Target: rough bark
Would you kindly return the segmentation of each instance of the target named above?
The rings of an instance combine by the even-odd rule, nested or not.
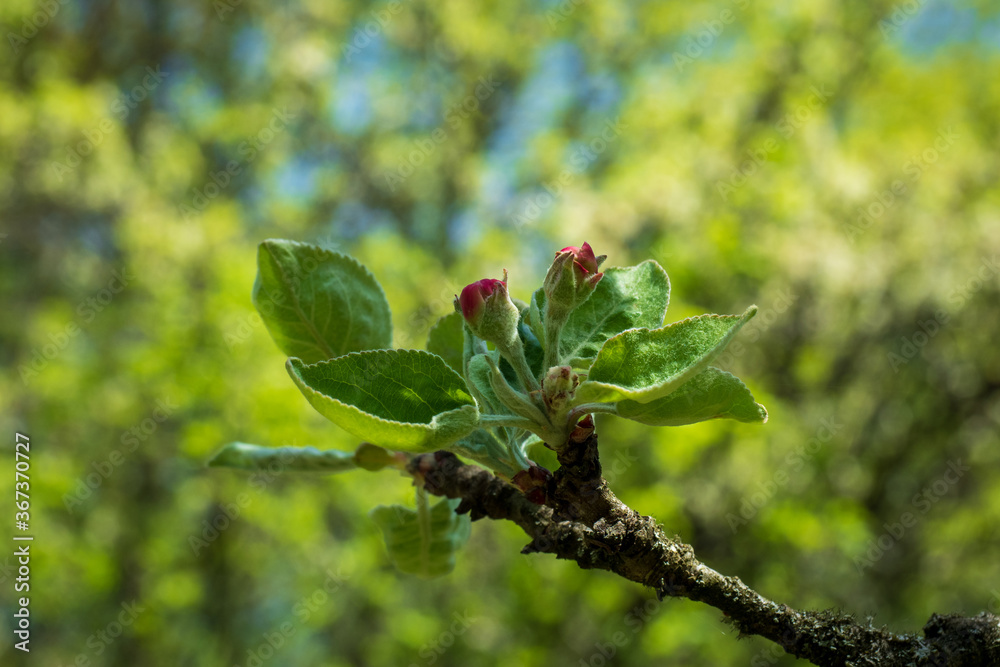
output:
[[[758,635],[778,643],[786,652],[820,666],[941,667],[1000,666],[1000,617],[984,612],[974,617],[934,614],[923,628],[923,636],[893,633],[858,622],[849,615],[831,611],[800,611],[764,598],[735,577],[724,576],[697,560],[693,548],[676,537],[668,537],[652,518],[635,512],[615,496],[602,476],[595,432],[572,444],[559,457],[561,466],[544,485],[544,494],[530,493],[532,501],[519,489],[477,466],[465,464],[454,455],[443,451],[413,457],[407,470],[432,494],[462,499],[457,511],[470,513],[473,521],[484,517],[514,521],[532,539],[521,553],[549,552],[558,558],[575,561],[582,569],[603,569],[654,589],[659,597],[684,597],[719,608],[742,635]]]

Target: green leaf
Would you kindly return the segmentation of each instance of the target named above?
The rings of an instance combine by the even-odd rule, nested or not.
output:
[[[718,418],[728,418],[747,423],[765,423],[768,415],[765,408],[756,402],[748,388],[735,376],[710,366],[667,396],[645,403],[629,400],[617,403],[618,415],[645,424],[655,426],[678,426]]]
[[[596,402],[615,402],[628,399],[645,403],[669,394],[707,367],[716,356],[721,353],[732,338],[757,311],[756,306],[751,306],[740,316],[703,315],[689,318],[659,329],[636,329],[623,332],[607,341],[590,369],[587,379],[577,390],[575,403]]]
[[[469,515],[456,515],[454,509],[459,505],[460,499],[443,499],[428,510],[426,500],[418,503],[417,511],[398,505],[375,507],[370,515],[382,532],[388,554],[395,567],[402,572],[426,578],[441,576],[451,572],[455,564],[455,555],[468,539],[471,529]]]
[[[292,472],[333,473],[357,469],[354,453],[337,450],[328,450],[322,451],[314,447],[268,447],[238,442],[234,442],[227,445],[208,462],[209,467],[225,467],[276,472],[288,471]]]
[[[479,428],[449,447],[449,450],[459,455],[472,460],[496,472],[500,472],[511,478],[517,472],[512,466],[505,462],[510,457],[504,444],[489,430]]]
[[[531,433],[520,445],[531,461],[551,471],[553,471],[560,467],[557,453],[547,446],[542,439]]]
[[[470,357],[468,369],[468,380],[474,393],[479,401],[486,404],[480,406],[481,412],[502,413],[508,412],[496,394],[491,383],[492,369],[485,355],[481,353]]]
[[[358,351],[391,347],[392,326],[389,306],[381,286],[365,267],[352,258],[309,244],[272,239],[261,242],[258,252],[258,272],[251,297],[274,341],[284,353],[311,363]]]
[[[544,351],[542,346],[528,322],[529,308],[525,307],[521,311],[518,327],[518,332],[521,339],[527,364],[533,375],[537,378],[542,375],[542,366],[544,358]],[[504,375],[515,387],[518,383],[517,374],[507,360],[501,357],[498,363]]]
[[[314,447],[269,447],[237,442],[233,442],[224,447],[208,461],[208,467],[225,467],[249,470],[266,470],[273,473],[280,472],[300,472],[326,474],[348,471],[360,468],[370,471],[377,471],[397,461],[391,452],[370,443],[362,443],[354,453],[337,450],[320,450]]]
[[[538,341],[542,341],[545,337],[543,319],[542,314],[544,310],[545,294],[543,289],[539,287],[532,295],[528,309],[526,314],[522,314],[522,319],[533,333]]]
[[[463,368],[460,374],[468,378],[468,365],[471,359],[477,352],[477,340],[463,319],[463,355],[462,360]]]
[[[464,373],[462,368],[464,343],[463,329],[464,321],[460,312],[453,312],[440,318],[430,330],[426,347],[429,352],[436,354],[446,361],[451,368],[461,375]]]
[[[393,449],[412,451],[428,451],[446,446],[471,432],[478,424],[478,411],[463,379],[438,356],[420,350],[376,350],[354,353],[309,365],[296,358],[289,359],[286,366],[291,377],[310,403],[323,415],[357,437]]]
[[[588,367],[607,340],[625,330],[641,327],[654,329],[662,326],[669,302],[670,288],[668,276],[662,267],[652,259],[631,267],[612,267],[605,270],[603,277],[589,298],[572,312],[561,333],[559,360],[575,367]],[[545,307],[545,294],[540,290],[533,295],[532,320],[543,315]],[[533,329],[537,335],[537,324]]]

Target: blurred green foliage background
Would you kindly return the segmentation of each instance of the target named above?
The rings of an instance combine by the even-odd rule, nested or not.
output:
[[[527,539],[512,525],[478,522],[452,576],[426,582],[395,573],[367,513],[376,503],[414,502],[407,480],[388,473],[317,478],[261,477],[203,467],[207,457],[229,440],[353,449],[353,439],[314,412],[293,385],[250,303],[257,242],[273,236],[315,242],[358,256],[384,284],[393,308],[396,346],[417,348],[463,284],[509,270],[513,295],[527,299],[557,248],[587,240],[615,266],[656,258],[674,283],[668,322],[698,313],[762,309],[724,361],[771,411],[763,428],[720,422],[659,431],[610,418],[598,420],[610,478],[621,498],[693,544],[704,561],[778,601],[802,608],[840,608],[900,631],[916,631],[933,612],[1000,611],[1000,352],[996,344],[1000,298],[1000,15],[991,2],[609,2],[426,2],[5,0],[0,7],[0,257],[3,462],[12,471],[14,430],[31,434],[32,655],[14,651],[12,632],[0,632],[0,662],[39,665],[448,665],[549,666],[616,665],[788,665],[794,662],[762,639],[739,640],[714,610],[684,600],[656,603],[650,592],[608,574],[518,551]],[[12,627],[14,559],[6,547],[0,556],[2,626]],[[13,473],[1,473],[0,494],[9,513]]]

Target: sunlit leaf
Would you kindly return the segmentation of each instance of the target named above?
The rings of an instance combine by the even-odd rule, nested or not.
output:
[[[392,449],[426,451],[445,446],[470,433],[478,424],[478,411],[463,379],[438,356],[419,350],[376,350],[351,354],[309,365],[296,358],[289,359],[286,365],[292,379],[316,410],[357,437]]]
[[[446,361],[451,368],[461,375],[463,371],[462,367],[464,342],[463,330],[464,321],[460,312],[453,312],[438,319],[428,334],[427,350],[439,356]]]
[[[284,353],[311,363],[343,355],[350,352],[391,347],[392,327],[389,306],[381,286],[366,268],[354,259],[313,245],[284,240],[271,239],[260,244],[258,251],[258,272],[252,295],[253,301],[273,339]]]
[[[662,326],[669,302],[670,288],[668,276],[662,267],[652,259],[634,266],[608,268],[591,296],[571,313],[560,337],[560,361],[584,368],[593,360],[608,339],[626,330],[639,327],[658,328]],[[534,318],[544,318],[545,293],[538,289],[532,298],[534,302],[530,313],[532,330],[537,334],[540,327],[534,324]]]
[[[484,411],[488,410],[493,413],[506,412],[502,403],[496,394],[491,384],[492,369],[485,354],[476,354],[469,360],[468,379],[479,400],[485,402]]]
[[[768,415],[765,408],[756,402],[748,388],[735,376],[713,367],[709,367],[682,385],[675,391],[664,397],[645,403],[629,400],[617,403],[618,415],[647,425],[660,426],[678,426],[718,418],[727,418],[749,423],[765,423]]]
[[[590,369],[587,380],[577,390],[576,402],[614,402],[628,399],[645,403],[667,395],[706,368],[757,310],[756,306],[752,306],[740,316],[703,315],[689,318],[659,329],[638,329],[626,331],[608,340]]]

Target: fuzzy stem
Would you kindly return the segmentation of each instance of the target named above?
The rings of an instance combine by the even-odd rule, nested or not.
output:
[[[543,372],[547,371],[551,367],[559,365],[559,346],[562,328],[568,318],[564,317],[558,317],[546,304],[544,357],[543,366]]]
[[[568,420],[570,424],[575,424],[580,418],[589,413],[618,414],[617,405],[612,403],[587,403],[574,407],[569,413]]]
[[[496,346],[503,357],[510,363],[518,377],[525,391],[529,393],[540,389],[540,384],[531,371],[524,354],[524,346],[519,337],[515,337],[509,346]]]
[[[538,429],[538,425],[531,420],[513,415],[504,415],[484,414],[480,416],[480,426],[485,427],[511,427],[525,429],[533,432]]]

